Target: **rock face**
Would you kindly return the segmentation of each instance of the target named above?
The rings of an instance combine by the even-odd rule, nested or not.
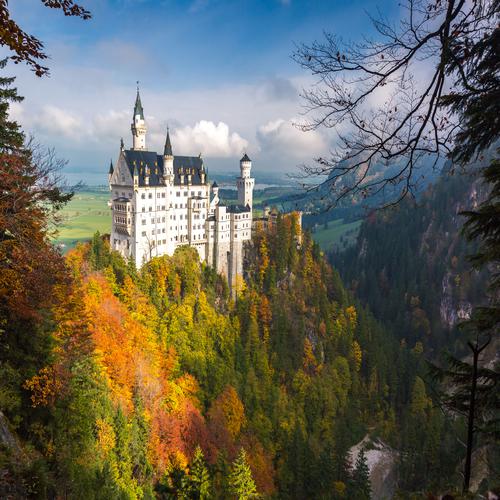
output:
[[[0,413],[0,498],[5,499],[29,498],[25,484],[26,477],[23,474],[26,470],[29,460],[22,448],[15,434],[11,431],[9,423],[2,411]],[[28,473],[27,477],[30,481],[33,479]]]
[[[372,440],[367,434],[363,440],[352,447],[349,451],[351,459],[351,464],[355,463],[359,453],[364,448],[370,474],[370,478],[372,493],[372,499],[377,500],[393,499],[397,484],[397,464],[398,452],[390,447],[382,441],[378,439]]]
[[[8,449],[14,456],[18,457],[22,457],[23,453],[17,439],[14,435],[10,430],[8,422],[5,416],[0,409],[0,445]]]

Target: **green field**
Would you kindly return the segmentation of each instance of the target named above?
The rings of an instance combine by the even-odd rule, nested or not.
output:
[[[323,250],[339,249],[344,248],[352,244],[357,236],[362,220],[347,223],[343,223],[343,219],[329,220],[326,227],[319,224],[312,234],[315,241],[320,245]]]
[[[63,223],[55,240],[55,243],[64,245],[63,249],[66,250],[73,247],[79,242],[89,240],[96,231],[103,233],[109,233],[111,228],[111,212],[107,204],[110,197],[110,191],[98,188],[94,189],[89,188],[83,191],[78,191],[70,202],[62,211]]]

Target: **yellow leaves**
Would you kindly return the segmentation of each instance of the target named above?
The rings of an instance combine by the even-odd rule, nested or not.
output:
[[[56,371],[55,367],[49,366],[40,370],[38,375],[36,375],[24,382],[24,388],[32,392],[30,397],[33,407],[42,406],[48,406],[54,404],[55,399],[62,387],[62,382]]]
[[[186,399],[189,399],[197,393],[199,388],[196,380],[193,376],[186,374],[173,381],[168,381],[165,385],[166,388],[164,402],[164,408],[169,412],[174,412],[183,409]]]
[[[335,494],[336,499],[337,497],[344,498],[346,495],[346,486],[344,482],[340,481],[335,481],[333,484],[333,489],[336,495]]]
[[[346,316],[351,327],[353,329],[356,327],[357,323],[357,314],[356,310],[354,306],[350,306],[345,309]]]
[[[213,420],[217,419],[222,420],[224,426],[234,440],[239,435],[242,428],[246,423],[245,411],[244,406],[233,386],[228,385],[213,403],[210,411],[211,419]]]
[[[114,430],[111,424],[103,419],[99,418],[96,420],[97,440],[98,446],[104,457],[106,457],[109,453],[115,446],[116,442],[116,438]]]
[[[352,350],[355,367],[356,371],[359,371],[361,366],[362,360],[362,352],[361,348],[359,344],[355,339],[352,343]]]
[[[182,471],[187,472],[188,470],[189,460],[183,452],[179,450],[175,450],[168,455],[168,461],[166,465],[166,473],[171,474],[177,471]]]

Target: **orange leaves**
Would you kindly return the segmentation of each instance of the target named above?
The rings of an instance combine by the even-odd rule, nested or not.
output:
[[[32,392],[30,397],[33,407],[42,406],[50,406],[54,404],[56,397],[62,389],[63,385],[60,375],[57,371],[56,367],[52,366],[48,366],[40,370],[38,375],[36,375],[24,382],[24,388]]]
[[[228,385],[213,403],[210,413],[214,415],[219,412],[223,420],[224,424],[230,435],[234,439],[238,436],[242,428],[246,422],[245,412],[243,404],[239,398],[237,393],[233,386]]]

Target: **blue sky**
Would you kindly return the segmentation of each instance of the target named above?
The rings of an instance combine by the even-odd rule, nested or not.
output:
[[[130,145],[130,121],[135,91],[135,81],[139,79],[148,128],[148,148],[160,149],[167,123],[172,129],[174,154],[203,154],[212,172],[237,170],[239,157],[244,149],[251,154],[256,172],[291,172],[299,165],[328,150],[331,145],[330,138],[322,132],[304,134],[292,126],[301,116],[300,89],[314,81],[290,59],[295,44],[320,39],[324,30],[355,40],[370,33],[371,27],[366,12],[375,13],[377,8],[388,17],[397,16],[397,1],[308,1],[290,0],[244,1],[200,0],[184,1],[162,0],[82,0],[82,4],[93,13],[91,21],[66,18],[59,12],[45,8],[36,0],[17,0],[11,3],[12,14],[25,31],[35,34],[44,42],[49,55],[50,77],[40,79],[20,65],[9,65],[8,70],[18,77],[17,84],[26,102],[13,108],[13,115],[43,143],[56,148],[60,155],[68,160],[67,170],[72,181],[79,177],[90,183],[106,182],[105,170],[110,158],[116,158],[120,136]]]

